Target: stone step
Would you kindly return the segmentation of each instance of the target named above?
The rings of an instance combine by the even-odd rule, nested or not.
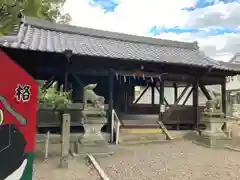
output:
[[[153,143],[162,141],[166,141],[166,136],[163,134],[120,134],[120,138],[119,143],[122,144],[137,144],[141,143],[139,144],[146,143]]]
[[[148,129],[121,129],[119,139],[120,137],[120,144],[132,144],[159,143],[165,141],[163,142],[169,141],[173,141],[171,140],[165,140],[167,139],[166,136],[161,129],[158,128],[158,130],[153,128],[154,129],[150,129],[146,128]],[[195,137],[193,136],[197,133],[194,131],[189,130],[185,131],[179,131],[169,130],[169,132],[173,138],[173,140],[190,139],[188,138]],[[153,132],[156,131],[157,131],[157,133]],[[146,133],[149,132],[150,130],[150,133]]]
[[[143,134],[142,135],[146,134],[150,135],[148,134],[162,134],[163,132],[163,130],[159,128],[121,128],[120,130],[120,134],[134,134],[139,135]]]
[[[166,140],[166,136],[163,134],[163,130],[159,128],[150,127],[132,128],[128,128],[124,127],[120,129],[119,143],[122,144],[139,144],[154,143]]]

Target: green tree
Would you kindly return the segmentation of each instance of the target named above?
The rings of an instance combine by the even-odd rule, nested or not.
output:
[[[14,26],[15,25],[19,23],[21,17],[26,16],[33,17],[41,19],[53,21],[63,23],[68,23],[72,20],[69,14],[63,14],[62,12],[62,8],[66,0],[0,0],[0,36],[9,34],[13,30]]]

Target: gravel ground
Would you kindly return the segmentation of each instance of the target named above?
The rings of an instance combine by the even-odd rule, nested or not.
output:
[[[98,158],[99,163],[103,169],[108,175],[111,180],[236,180],[240,179],[240,153],[226,150],[219,150],[206,148],[193,144],[189,141],[180,141],[176,142],[159,144],[130,146],[122,146],[118,148],[118,152],[113,156],[108,158]]]
[[[43,149],[44,149],[42,144],[37,144],[36,151],[36,155],[34,167],[33,180],[100,180],[100,178],[96,171],[93,167],[89,166],[86,165],[83,159],[76,160],[70,159],[69,162],[69,168],[67,169],[62,169],[58,168],[60,160],[60,145],[56,144],[51,144],[49,147],[49,157],[47,161],[43,161],[43,158],[42,158],[44,154]]]

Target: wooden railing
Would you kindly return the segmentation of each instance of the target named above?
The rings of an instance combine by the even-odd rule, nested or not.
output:
[[[111,142],[117,144],[119,143],[119,138],[120,130],[121,122],[117,115],[116,111],[113,108],[111,115],[112,115],[111,118]],[[114,137],[115,134],[115,139]]]

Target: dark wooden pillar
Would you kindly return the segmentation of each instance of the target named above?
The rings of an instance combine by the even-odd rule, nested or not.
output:
[[[68,91],[68,79],[69,73],[68,72],[68,68],[66,68],[64,76],[64,90],[65,92]]]
[[[174,103],[176,103],[178,98],[178,88],[176,83],[173,83],[174,93]]]
[[[64,53],[66,57],[67,60],[66,65],[64,77],[64,90],[65,92],[68,91],[68,82],[69,76],[68,78],[69,74],[69,65],[71,61],[72,54],[72,50],[68,49],[64,51]]]
[[[162,78],[160,82],[159,98],[159,111],[160,109],[159,114],[159,121],[162,121],[163,119],[163,115],[165,111],[165,109],[164,105],[165,107],[164,102],[164,79]]]
[[[83,101],[83,87],[79,85],[76,81],[72,81],[72,98],[73,102],[80,103],[84,102]]]
[[[62,82],[60,79],[57,79],[57,91],[60,91],[61,86]]]
[[[151,85],[151,104],[154,105],[155,103],[155,85]]]
[[[198,79],[195,79],[192,85],[193,87],[193,114],[194,124],[194,128],[196,128],[197,130],[200,121],[200,117],[198,108],[199,100],[199,93],[198,89],[199,83]]]
[[[114,89],[114,75],[112,71],[109,71],[109,89],[108,87],[109,91],[109,95],[108,108],[109,113],[107,114],[109,114],[108,121],[108,128],[110,133],[114,133],[112,132],[111,131],[111,126],[112,124],[111,119],[112,115],[112,111],[114,107],[113,106],[113,95],[114,91],[113,93]]]
[[[134,94],[135,90],[134,85],[128,84],[128,100],[129,98],[128,104],[132,104],[134,100],[134,96],[135,92]]]
[[[80,77],[75,74],[71,74],[73,73],[69,74],[71,75],[72,89],[72,97],[73,101],[79,103],[83,102],[83,94],[84,84],[81,80]]]
[[[221,84],[221,92],[222,106],[222,110],[225,115],[226,115],[227,110],[226,103],[226,83],[224,80]]]

